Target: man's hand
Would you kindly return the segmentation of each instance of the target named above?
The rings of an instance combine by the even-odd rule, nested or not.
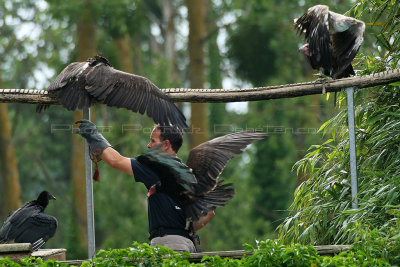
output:
[[[90,151],[93,155],[97,156],[101,154],[106,147],[111,147],[110,143],[103,137],[101,133],[99,133],[97,128],[96,125],[88,120],[80,120],[76,122],[75,123],[75,124],[80,123],[79,129],[78,129],[76,133],[81,135],[84,139],[85,138],[89,145]]]

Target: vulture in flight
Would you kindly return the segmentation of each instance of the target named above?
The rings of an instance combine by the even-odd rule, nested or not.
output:
[[[184,210],[187,221],[197,221],[200,217],[205,216],[208,212],[225,205],[225,203],[233,197],[235,193],[231,183],[224,183],[218,178],[228,161],[236,155],[241,154],[246,147],[255,141],[263,139],[266,135],[264,132],[244,131],[229,134],[221,137],[216,138],[201,144],[191,150],[187,160],[186,165],[176,160],[177,159],[174,155],[163,152],[158,145],[152,148],[135,158],[142,164],[148,167],[156,173],[160,178],[160,182],[152,186],[148,193],[151,194],[157,191],[166,193]]]
[[[56,199],[53,195],[46,191],[42,191],[36,200],[28,202],[20,208],[9,215],[0,230],[0,243],[31,243],[34,251],[43,246],[45,242],[55,234],[58,224],[57,219],[54,217],[43,213],[48,204],[50,199]]]
[[[324,5],[317,5],[310,8],[299,18],[295,22],[295,28],[300,35],[304,34],[306,42],[307,43],[298,49],[305,54],[313,69],[319,70],[320,74],[328,76],[334,79],[348,77],[355,74],[351,63],[355,57],[363,41],[363,36],[365,25],[362,21],[349,17],[330,11],[328,6]]]
[[[134,112],[145,113],[161,126],[168,125],[173,125],[182,130],[188,129],[184,115],[178,108],[158,87],[145,77],[139,76],[114,69],[107,59],[97,55],[93,58],[89,58],[86,62],[75,62],[68,65],[54,80],[47,89],[50,92],[57,92],[59,101],[66,109],[71,110],[81,109],[85,107],[90,107],[93,102],[100,101],[109,106],[114,106],[120,108],[125,108]],[[38,113],[47,108],[48,105],[43,104],[39,104],[36,109]]]

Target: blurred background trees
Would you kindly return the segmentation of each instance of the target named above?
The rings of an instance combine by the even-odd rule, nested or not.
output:
[[[1,88],[44,89],[67,64],[74,61],[82,61],[96,54],[104,55],[118,69],[147,77],[161,88],[191,87],[212,88],[231,88],[265,86],[314,80],[311,69],[297,49],[302,42],[293,29],[293,20],[314,4],[327,3],[333,11],[344,12],[352,8],[352,1],[291,1],[171,0],[84,0],[4,0],[0,5],[0,30]],[[341,107],[334,108],[332,100],[327,101],[327,94],[289,99],[240,103],[214,103],[200,104],[178,103],[198,135],[187,135],[180,155],[185,161],[190,147],[204,140],[242,129],[259,129],[269,133],[269,137],[252,146],[241,156],[231,160],[221,177],[236,184],[236,196],[226,207],[216,210],[217,215],[207,227],[199,232],[204,250],[225,250],[242,249],[242,244],[269,237],[276,237],[275,229],[286,217],[297,186],[310,177],[310,172],[292,172],[292,165],[305,156],[310,145],[318,143],[325,138],[317,131],[324,122],[340,112]],[[48,206],[48,212],[59,219],[59,228],[54,238],[46,246],[68,248],[67,258],[86,258],[86,248],[83,155],[83,141],[73,135],[74,123],[82,114],[70,112],[55,104],[42,114],[35,114],[35,105],[0,104],[1,186],[0,220],[4,220],[9,212],[22,203],[34,198],[40,190],[46,189],[57,197],[57,201]],[[96,241],[96,249],[127,247],[134,241],[147,242],[146,189],[140,184],[134,183],[133,177],[118,172],[100,163],[100,182],[94,184]],[[92,117],[108,140],[121,154],[134,157],[145,150],[153,124],[149,118],[127,111],[97,105],[92,110]],[[368,37],[362,47],[362,51],[372,51],[374,38]],[[366,36],[374,30],[367,27]]]

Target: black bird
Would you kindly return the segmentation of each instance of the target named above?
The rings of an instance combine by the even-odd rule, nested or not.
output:
[[[349,17],[330,11],[328,6],[324,5],[317,5],[308,9],[307,12],[295,21],[295,28],[300,35],[304,34],[307,43],[298,49],[305,54],[313,69],[319,70],[321,74],[328,76],[334,79],[348,77],[355,74],[351,63],[358,52],[363,40],[363,34],[365,29],[365,25],[362,21]]]
[[[246,131],[233,133],[220,137],[211,140],[201,144],[191,150],[187,160],[186,165],[176,160],[176,156],[161,151],[159,146],[155,146],[137,157],[137,160],[151,169],[160,177],[160,183],[153,186],[149,193],[153,193],[155,191],[164,192],[170,196],[178,205],[184,209],[186,217],[188,221],[196,221],[201,217],[223,205],[234,196],[233,183],[223,184],[223,180],[218,180],[219,175],[223,170],[228,161],[238,154],[242,153],[246,146],[253,142],[264,138],[267,134],[260,132]]]
[[[19,243],[31,243],[34,251],[40,248],[50,238],[54,236],[58,225],[57,219],[55,217],[42,213],[48,204],[50,199],[56,199],[53,195],[46,191],[42,191],[36,200],[33,200],[25,204],[20,208],[9,215],[0,230],[0,243],[8,243],[12,242]]]
[[[53,91],[58,92],[58,98],[60,102],[66,109],[71,110],[81,109],[85,107],[90,107],[95,101],[100,101],[109,106],[114,106],[120,108],[125,108],[134,112],[145,113],[161,126],[168,125],[174,125],[182,131],[188,128],[184,115],[170,99],[158,87],[145,77],[139,76],[114,69],[110,63],[106,58],[97,55],[93,58],[89,58],[86,62],[75,62],[68,65],[54,80],[47,89],[49,92]],[[36,109],[38,113],[47,108],[48,105],[39,104]]]

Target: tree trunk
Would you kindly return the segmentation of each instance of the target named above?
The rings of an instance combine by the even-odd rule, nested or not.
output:
[[[114,42],[116,46],[118,51],[117,51],[119,59],[121,66],[120,65],[121,70],[129,73],[133,73],[134,69],[133,66],[133,55],[131,47],[130,36],[127,32],[126,34],[114,40]]]
[[[0,218],[6,218],[9,212],[13,211],[17,209],[21,206],[21,199],[20,201],[21,191],[19,181],[19,175],[17,165],[17,161],[14,147],[11,141],[11,126],[9,120],[8,108],[6,103],[0,103],[0,175],[2,182],[2,186],[0,192],[1,196],[2,208],[0,211]],[[2,83],[1,78],[1,71],[0,74],[0,88]]]
[[[207,0],[187,0],[189,28],[189,56],[190,60],[189,65],[189,79],[191,88],[203,88],[205,81],[204,44],[204,40],[206,33],[205,29],[206,29],[205,25],[207,5]],[[191,103],[191,128],[192,138],[189,145],[192,148],[208,140],[208,124],[207,103]]]
[[[174,81],[177,79],[177,69],[175,42],[176,43],[175,37],[176,35],[175,26],[175,21],[174,19],[176,14],[174,5],[172,0],[162,0],[163,19],[163,23],[165,44],[165,53],[166,57],[173,65],[173,69],[170,74],[171,80]]]
[[[88,244],[87,229],[86,191],[85,176],[85,169],[84,140],[79,136],[73,134],[72,161],[72,177],[75,212],[77,216],[78,241],[83,251],[87,251]],[[85,61],[90,57],[92,57],[97,54],[97,44],[96,25],[93,14],[91,14],[91,6],[90,1],[86,1],[86,3],[77,22],[78,46],[78,61]],[[82,111],[76,111],[74,114],[74,122],[83,118]]]
[[[208,81],[210,85],[210,88],[222,88],[222,78],[221,67],[222,57],[217,42],[218,32],[216,32],[212,35],[208,34],[209,38],[207,43],[208,53],[207,57],[208,61],[207,71]],[[222,125],[226,123],[226,116],[225,103],[209,103],[209,126],[211,138],[215,137],[219,134],[219,130]],[[210,3],[207,20],[208,22],[207,28],[209,33],[214,29],[218,28],[216,21],[217,16],[215,11],[215,7]]]

